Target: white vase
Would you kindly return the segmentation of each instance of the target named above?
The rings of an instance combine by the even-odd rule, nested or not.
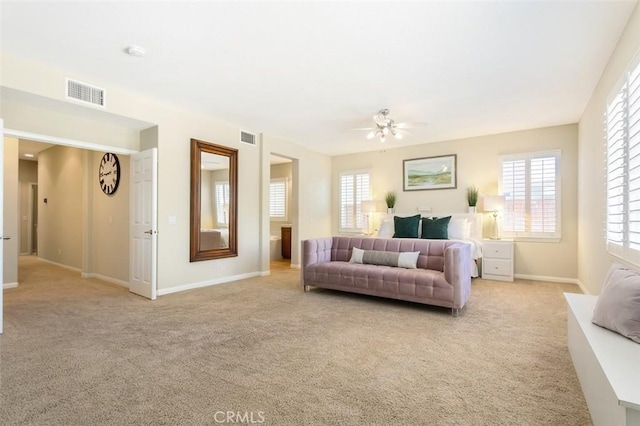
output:
[[[390,214],[394,214],[395,210],[394,208],[387,208],[387,214],[392,215]]]
[[[469,206],[468,209],[468,213],[476,213],[476,206]]]

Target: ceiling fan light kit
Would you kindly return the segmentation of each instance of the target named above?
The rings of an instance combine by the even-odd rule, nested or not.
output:
[[[396,124],[394,120],[388,117],[389,113],[389,109],[381,109],[377,114],[373,116],[375,126],[367,135],[367,139],[371,139],[377,136],[379,136],[382,143],[386,141],[387,136],[391,135],[400,141],[403,137],[399,130],[410,127],[405,123],[400,123]],[[415,123],[418,124],[427,124],[425,123]]]

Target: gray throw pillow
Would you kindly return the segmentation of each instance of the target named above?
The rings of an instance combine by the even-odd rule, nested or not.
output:
[[[350,263],[368,264],[388,266],[399,267],[409,269],[417,269],[417,262],[420,252],[394,252],[370,250],[364,250],[354,247],[352,250],[352,255],[350,259]]]
[[[606,278],[604,286],[596,304],[592,321],[595,324],[620,334],[640,344],[640,273],[615,263],[610,269]]]

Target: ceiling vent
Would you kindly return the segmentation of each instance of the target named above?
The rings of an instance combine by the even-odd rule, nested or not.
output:
[[[66,98],[78,101],[96,106],[105,107],[106,103],[106,95],[104,89],[89,85],[88,84],[66,78]]]
[[[241,142],[245,143],[256,146],[256,135],[248,132],[242,131],[241,130],[240,137]]]

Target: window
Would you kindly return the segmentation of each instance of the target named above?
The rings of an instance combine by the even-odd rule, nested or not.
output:
[[[216,211],[217,221],[218,225],[224,225],[228,226],[229,222],[229,199],[229,181],[224,181],[215,183],[216,207]]]
[[[340,231],[353,232],[359,232],[366,231],[368,226],[365,215],[363,214],[361,206],[362,201],[370,199],[370,175],[369,171],[352,171],[340,173],[340,214],[340,221],[339,225]]]
[[[557,241],[561,238],[560,229],[561,218],[560,213],[560,185],[559,166],[561,155],[559,150],[552,151],[527,153],[499,156],[500,168],[499,184],[501,192],[505,198],[502,236],[520,239],[544,239]]]
[[[286,178],[278,178],[276,179],[272,179],[270,183],[270,195],[269,208],[271,220],[275,220],[286,221],[287,217],[287,200],[286,193],[287,195]]]
[[[638,58],[626,73],[607,103],[605,114],[606,162],[606,239],[608,252],[634,264],[640,264],[640,66]]]

